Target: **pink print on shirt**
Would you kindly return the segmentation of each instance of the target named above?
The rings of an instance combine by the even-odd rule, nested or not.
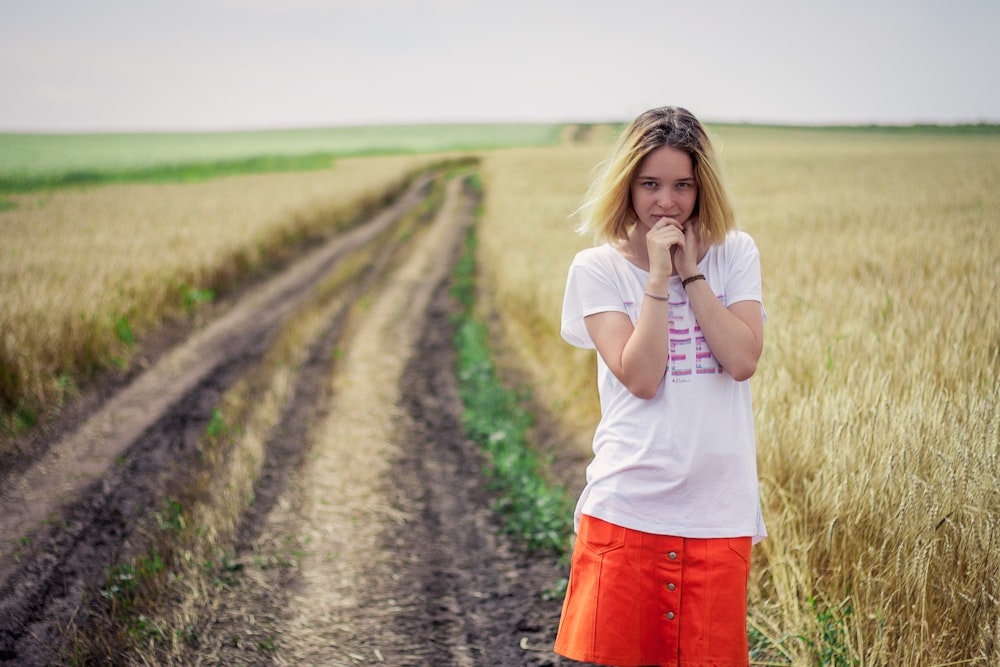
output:
[[[693,314],[685,301],[669,302],[669,333],[670,351],[667,371],[673,382],[690,382],[694,375],[713,375],[724,371],[712,354],[697,322],[693,320]],[[724,295],[716,295],[724,303]]]

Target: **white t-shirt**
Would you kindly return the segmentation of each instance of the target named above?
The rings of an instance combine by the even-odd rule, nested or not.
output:
[[[767,535],[760,509],[750,388],[748,381],[736,382],[717,362],[701,334],[679,277],[673,276],[669,285],[669,361],[656,396],[648,400],[637,398],[615,377],[598,353],[597,375],[602,417],[592,442],[595,457],[586,470],[587,483],[574,514],[577,527],[582,513],[642,532],[697,538],[752,536],[755,543]],[[584,323],[585,316],[608,311],[623,312],[636,324],[649,272],[632,264],[608,244],[580,251],[570,266],[564,299],[561,334],[566,341],[577,347],[595,349]],[[743,300],[762,301],[759,254],[753,239],[745,232],[731,232],[722,244],[710,247],[698,268],[725,307]]]

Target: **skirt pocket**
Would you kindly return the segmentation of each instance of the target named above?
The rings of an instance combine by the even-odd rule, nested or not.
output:
[[[623,527],[592,517],[585,517],[580,526],[580,531],[578,535],[578,543],[583,545],[594,554],[601,555],[624,547],[626,538],[627,529]]]

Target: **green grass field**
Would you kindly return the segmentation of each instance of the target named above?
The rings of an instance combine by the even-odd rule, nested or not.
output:
[[[11,193],[95,183],[138,181],[153,182],[198,180],[220,174],[293,171],[328,167],[335,157],[368,155],[430,153],[558,143],[561,126],[552,124],[473,124],[467,125],[436,125],[341,127],[314,129],[203,133],[99,134],[0,134],[0,196]]]

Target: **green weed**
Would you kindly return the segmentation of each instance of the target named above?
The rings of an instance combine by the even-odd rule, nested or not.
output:
[[[162,531],[180,531],[186,529],[186,522],[181,504],[176,500],[172,498],[167,498],[163,503],[161,510],[153,513],[157,528]]]
[[[127,315],[123,314],[115,318],[114,326],[116,335],[119,341],[130,347],[134,344],[135,340],[134,334]]]
[[[464,404],[463,425],[469,437],[476,441],[487,455],[489,463],[487,470],[492,488],[500,493],[494,505],[504,518],[505,530],[519,537],[531,549],[563,553],[567,547],[571,528],[571,506],[565,491],[560,487],[549,484],[541,473],[542,465],[526,438],[534,417],[527,408],[530,396],[506,388],[498,376],[491,356],[488,327],[474,315],[475,291],[475,232],[471,229],[467,236],[464,253],[453,272],[451,293],[461,305],[461,312],[457,315],[458,325],[453,341],[457,354],[457,373],[460,396]]]
[[[13,432],[17,433],[25,429],[34,427],[38,423],[38,418],[36,409],[29,405],[22,402],[15,410],[13,416]]]
[[[215,291],[210,289],[201,289],[183,285],[181,286],[182,300],[182,305],[185,311],[190,312],[201,304],[213,301],[216,295]]]
[[[224,437],[229,434],[231,429],[229,425],[218,408],[214,408],[210,420],[206,426],[205,433],[210,440],[216,441]]]
[[[105,585],[98,591],[101,597],[111,602],[114,607],[125,610],[130,606],[136,591],[135,567],[127,562],[112,566],[106,566],[105,571]]]
[[[848,632],[847,623],[853,612],[850,602],[846,601],[838,606],[822,605],[813,597],[808,600],[815,615],[818,627],[818,634],[816,638],[806,637],[800,637],[807,645],[812,653],[816,663],[825,667],[855,667],[861,664],[860,660],[851,657],[852,653],[847,642]]]

